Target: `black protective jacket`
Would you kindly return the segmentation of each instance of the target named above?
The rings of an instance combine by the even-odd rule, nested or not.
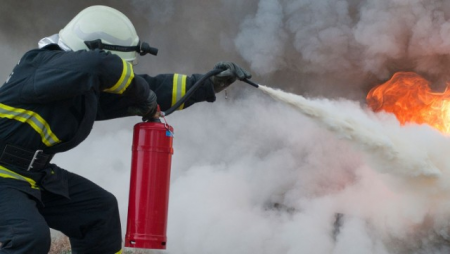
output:
[[[0,150],[7,144],[12,144],[31,150],[42,150],[47,154],[54,154],[72,149],[82,142],[89,134],[95,121],[130,116],[128,108],[143,103],[151,91],[156,93],[161,110],[169,109],[202,75],[196,74],[189,76],[178,74],[163,74],[153,77],[135,74],[132,65],[113,54],[98,50],[88,51],[65,52],[56,45],[50,45],[42,49],[31,50],[24,55],[0,90]],[[33,192],[35,197],[41,188],[64,195],[64,171],[51,164],[48,169],[37,172],[19,170],[12,165],[0,163],[0,184]],[[186,108],[197,102],[216,100],[212,84],[208,79],[204,85],[181,107]]]

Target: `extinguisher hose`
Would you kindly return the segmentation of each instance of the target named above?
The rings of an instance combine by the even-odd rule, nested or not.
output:
[[[205,81],[206,80],[215,75],[223,71],[223,69],[214,69],[208,72],[189,89],[183,97],[175,103],[172,107],[167,110],[163,112],[161,112],[163,116],[165,116],[169,115],[175,111],[184,103],[202,86]],[[259,85],[248,79],[244,79],[240,81],[242,81],[247,83],[257,88],[259,87]]]

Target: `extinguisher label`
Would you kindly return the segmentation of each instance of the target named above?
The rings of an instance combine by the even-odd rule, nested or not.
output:
[[[173,133],[169,130],[166,130],[166,136],[171,137],[173,137]]]

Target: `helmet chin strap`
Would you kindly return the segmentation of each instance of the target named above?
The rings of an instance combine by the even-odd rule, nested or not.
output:
[[[151,54],[156,56],[158,52],[158,49],[150,46],[148,43],[144,42],[139,42],[138,45],[134,46],[126,46],[116,45],[106,44],[101,41],[101,39],[96,39],[98,40],[84,41],[84,42],[88,48],[92,50],[95,49],[102,49],[114,51],[129,52],[136,52],[140,54],[142,56],[147,54]]]

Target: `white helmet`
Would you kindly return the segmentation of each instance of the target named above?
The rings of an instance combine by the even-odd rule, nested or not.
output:
[[[74,51],[81,50],[86,50],[98,48],[109,51],[119,56],[126,61],[133,62],[136,58],[136,51],[142,54],[149,53],[156,55],[157,49],[152,48],[146,43],[140,45],[139,38],[133,25],[129,19],[124,14],[117,10],[110,7],[97,5],[89,7],[83,10],[78,14],[59,32],[59,36],[63,43]]]

